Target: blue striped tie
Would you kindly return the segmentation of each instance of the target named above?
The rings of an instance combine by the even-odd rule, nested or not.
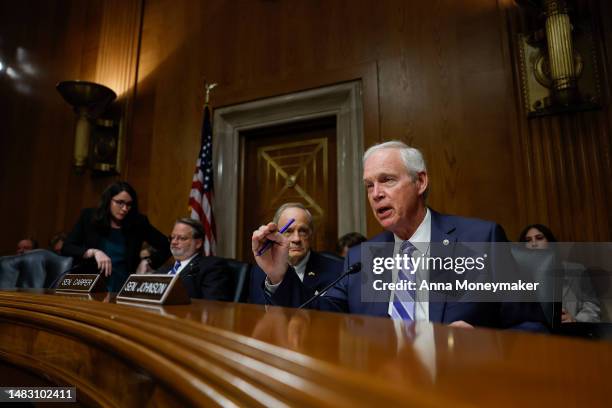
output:
[[[395,290],[393,296],[393,301],[390,315],[393,319],[397,319],[409,321],[415,321],[415,308],[416,290],[406,290]],[[404,281],[409,282],[416,282],[416,273],[411,273],[414,269],[412,261],[412,255],[416,248],[407,240],[402,242],[400,249],[400,254],[404,259],[404,255],[407,255],[408,259],[407,268],[404,268],[404,264],[402,260],[402,267],[398,269],[398,274],[396,282]]]
[[[176,261],[176,262],[171,270],[168,274],[172,275],[176,274],[178,270],[180,267],[181,263],[180,261]]]

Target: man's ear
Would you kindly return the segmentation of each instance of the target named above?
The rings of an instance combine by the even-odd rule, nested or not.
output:
[[[416,179],[418,187],[418,191],[419,195],[420,195],[424,194],[427,189],[428,185],[428,177],[427,172],[423,171],[417,173]]]
[[[196,239],[196,244],[197,252],[201,252],[201,251],[203,247],[203,239],[199,238],[201,239]]]

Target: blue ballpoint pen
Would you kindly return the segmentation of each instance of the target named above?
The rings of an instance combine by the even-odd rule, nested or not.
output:
[[[257,256],[260,256],[268,250],[274,242],[275,241],[269,240],[267,240],[257,253]],[[286,225],[282,227],[279,233],[282,234],[294,223],[295,219],[291,218],[287,223]]]

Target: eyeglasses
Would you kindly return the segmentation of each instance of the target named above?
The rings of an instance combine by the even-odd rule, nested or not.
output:
[[[184,236],[178,235],[170,235],[172,236],[168,236],[168,241],[171,242],[175,240],[177,240],[180,242],[184,242],[191,239],[191,237]]]
[[[311,231],[310,229],[306,227],[301,227],[303,228],[298,228],[297,230],[293,228],[290,228],[283,233],[284,237],[289,237],[293,235],[296,230],[297,232],[299,237],[302,238],[307,238],[311,235]]]
[[[132,207],[133,203],[132,201],[127,201],[121,200],[111,199],[115,204],[121,208],[124,208],[129,209]]]

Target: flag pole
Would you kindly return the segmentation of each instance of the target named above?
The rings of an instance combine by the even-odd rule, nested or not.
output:
[[[189,205],[191,217],[200,221],[202,224],[204,232],[203,241],[203,254],[207,256],[216,254],[216,231],[213,213],[213,182],[212,131],[212,127],[209,104],[211,90],[217,86],[216,82],[211,84],[205,82],[205,103],[203,111],[203,118],[200,148],[195,167],[189,199]]]

